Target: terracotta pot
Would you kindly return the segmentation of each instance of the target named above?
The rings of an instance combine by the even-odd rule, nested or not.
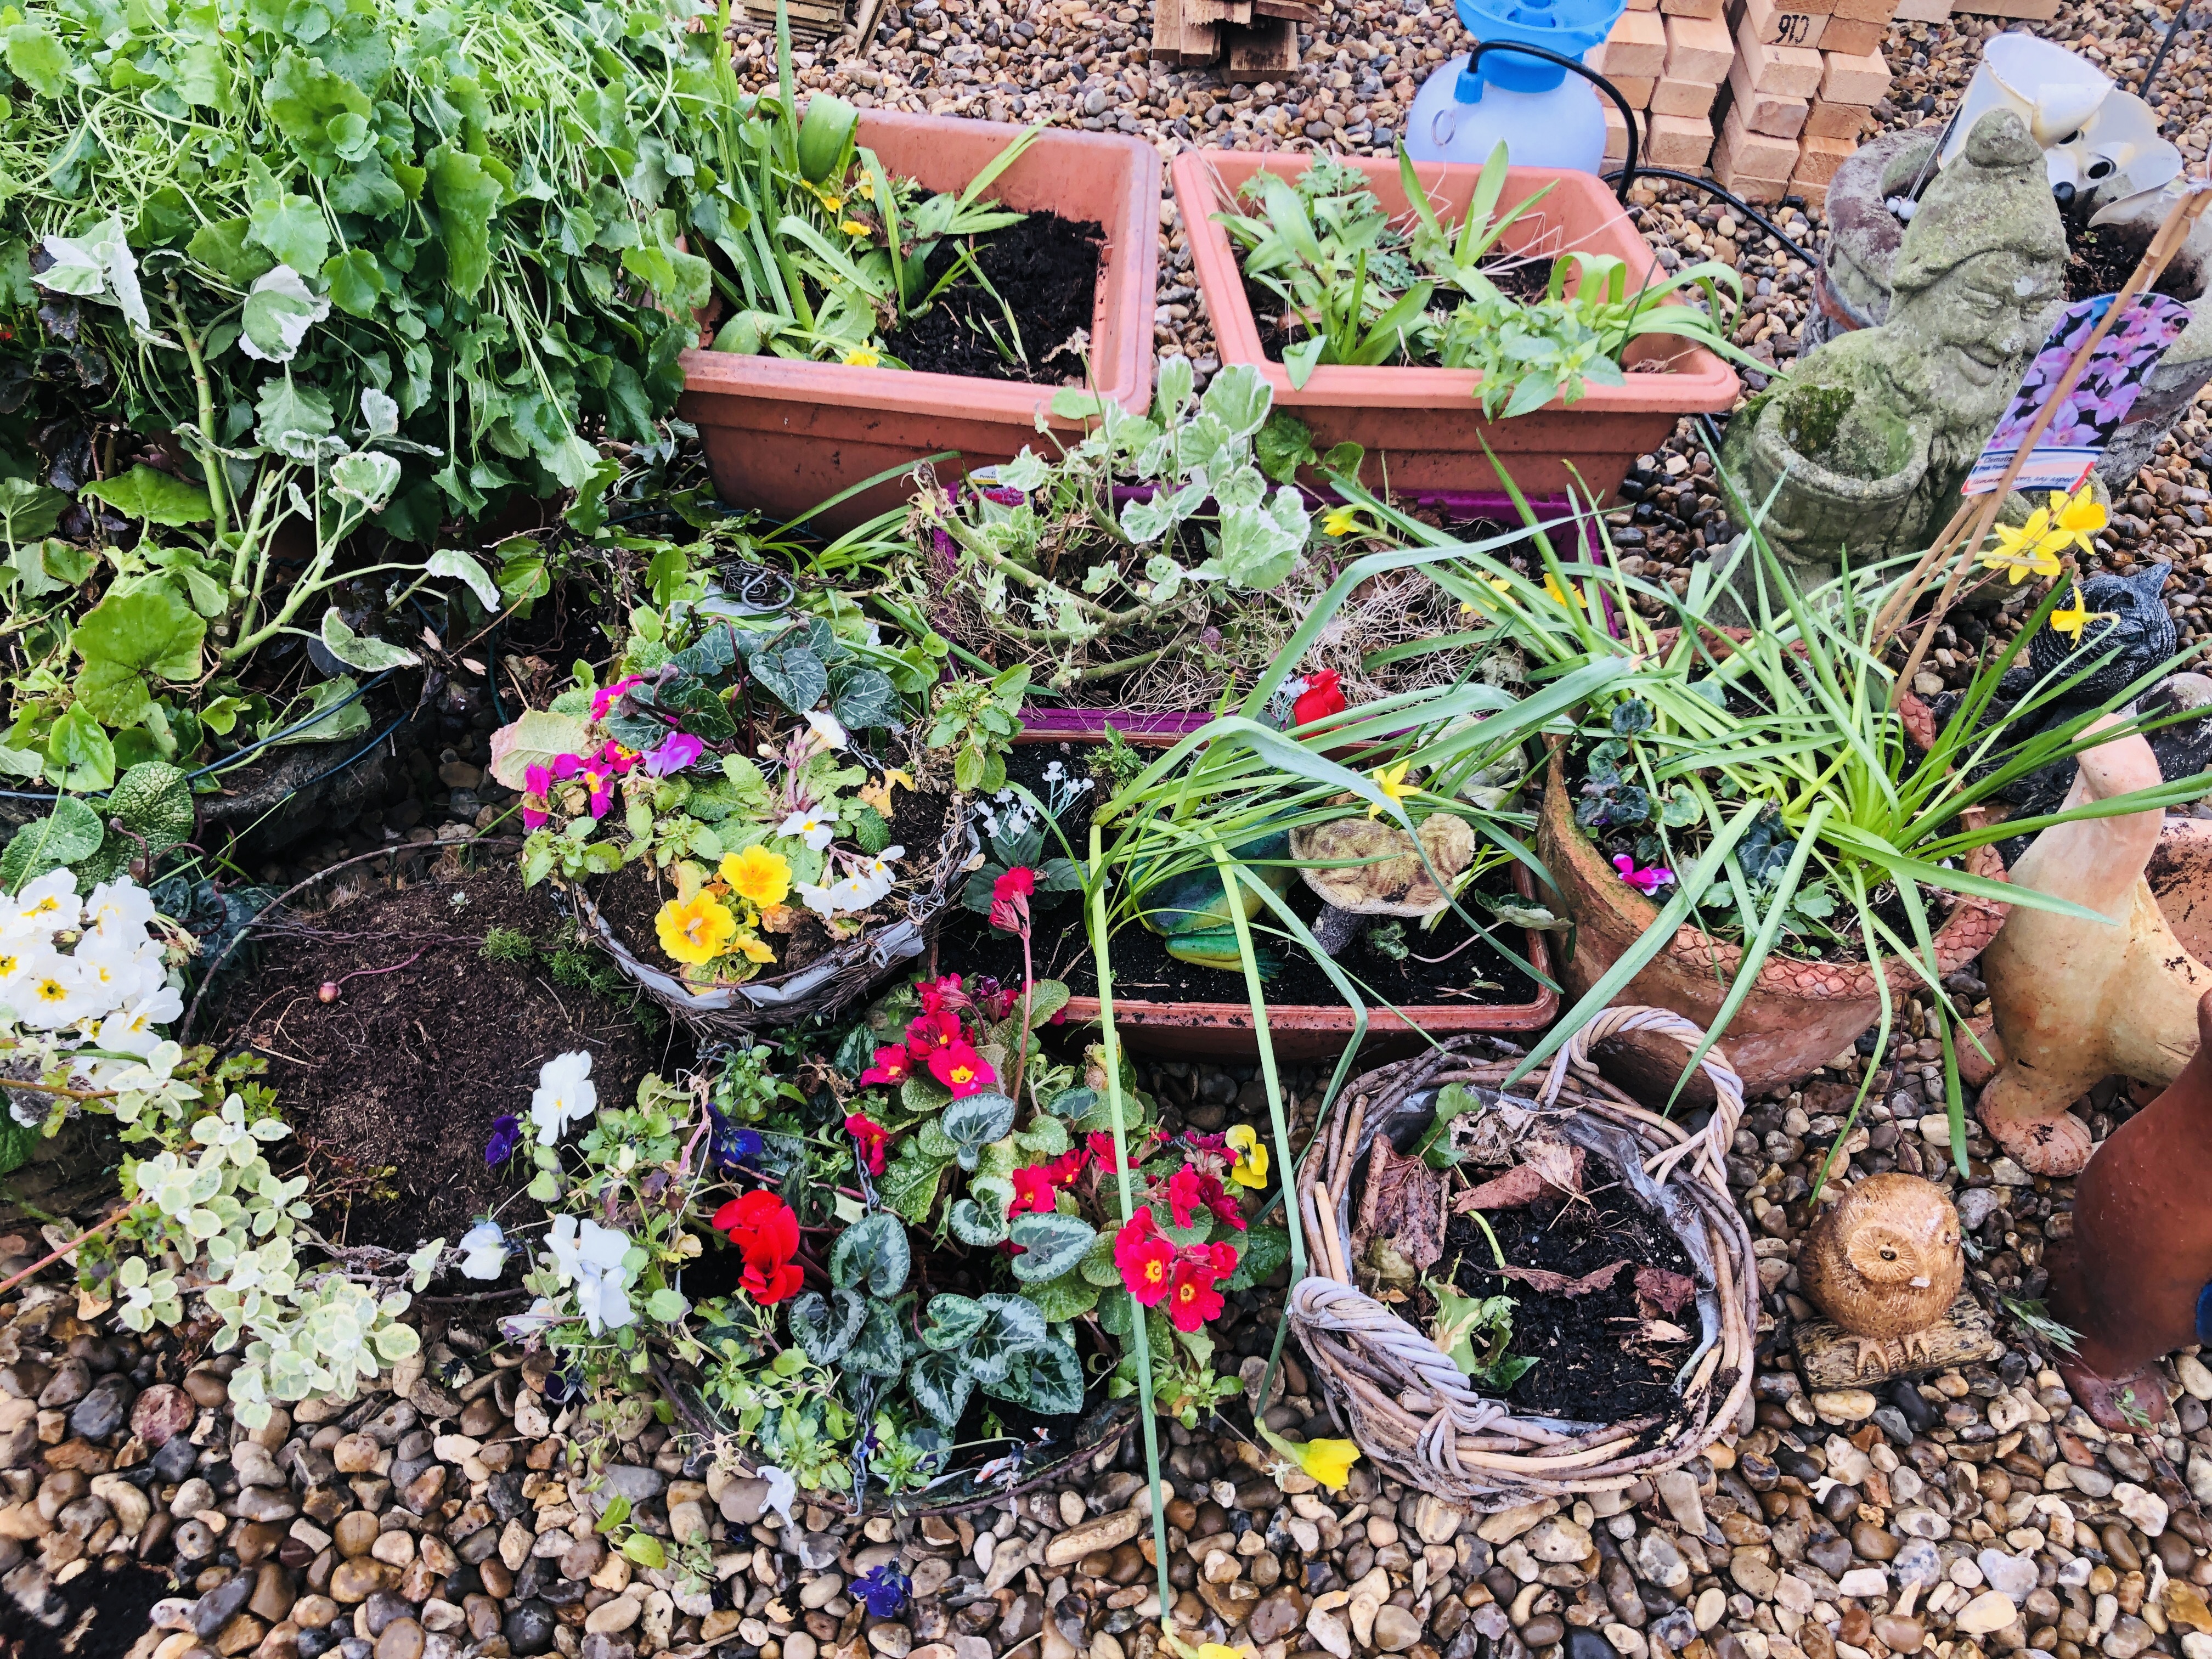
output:
[[[2077,1350],[2059,1362],[2075,1399],[2109,1429],[2125,1431],[2166,1415],[2166,1400],[2153,1363],[2179,1347],[2212,1340],[2212,1207],[2203,1199],[2212,1186],[2212,991],[2196,1007],[2198,1048],[2168,1089],[2109,1136],[2091,1157],[2076,1185],[2071,1238],[2052,1246],[2049,1301],[2053,1315],[2081,1334]]]
[[[1771,952],[1724,1034],[1729,1054],[1751,1096],[1802,1078],[1846,1048],[1879,1018],[1880,993],[1872,965],[1812,960]],[[1573,957],[1560,966],[1559,975],[1570,1000],[1585,994],[1657,921],[1659,907],[1626,884],[1575,823],[1560,750],[1550,761],[1539,830],[1538,854],[1558,888],[1559,904],[1577,924]],[[1686,926],[1613,999],[1615,1005],[1642,1004],[1670,1009],[1711,1030],[1742,959],[1743,949]],[[1662,1099],[1670,1096],[1687,1054],[1677,1043],[1615,1037],[1603,1055],[1608,1073],[1618,1070],[1632,1092]],[[1958,902],[1935,935],[1939,971],[1948,974],[1974,958],[1990,941],[2003,921],[2004,908],[1967,898]],[[1923,983],[1915,969],[1890,958],[1883,965],[1893,997]],[[1984,847],[1969,860],[1973,874],[2002,879],[2003,866],[1993,850]],[[1699,1079],[1686,1088],[1682,1097],[1695,1102]]]
[[[2200,962],[2212,962],[2212,820],[2165,817],[2159,839],[2143,873],[2170,930],[2181,945]]]
[[[1231,193],[1262,169],[1292,178],[1311,162],[1307,155],[1190,150],[1172,163],[1173,188],[1191,240],[1197,280],[1214,325],[1223,362],[1254,364],[1273,387],[1274,402],[1310,426],[1316,450],[1347,441],[1365,446],[1363,483],[1395,490],[1500,489],[1504,473],[1526,494],[1612,494],[1637,456],[1662,444],[1684,413],[1729,410],[1738,394],[1737,375],[1711,352],[1666,337],[1645,337],[1629,347],[1624,386],[1591,386],[1571,406],[1560,401],[1512,420],[1486,419],[1475,398],[1479,372],[1435,368],[1321,366],[1296,390],[1281,363],[1267,359],[1229,235],[1212,217]],[[1513,167],[1500,200],[1510,206],[1550,185],[1540,204],[1507,229],[1502,242],[1515,253],[1541,258],[1577,251],[1618,257],[1627,262],[1631,283],[1664,278],[1653,251],[1600,179],[1577,171]],[[1446,217],[1465,211],[1481,169],[1470,164],[1418,164],[1417,173]],[[1411,210],[1395,160],[1331,157],[1359,171],[1394,215]]]
[[[1162,1057],[1220,1062],[1255,1059],[1259,1051],[1249,1002],[1167,1002],[1116,996],[1114,1003],[1116,1030],[1129,1052]],[[1362,1054],[1385,1060],[1418,1053],[1448,1036],[1472,1033],[1504,1034],[1541,1030],[1559,1012],[1558,993],[1541,985],[1528,1002],[1489,1006],[1460,1003],[1370,1008]],[[1354,1010],[1343,1006],[1269,1003],[1267,1012],[1271,1047],[1279,1061],[1331,1060],[1341,1054],[1355,1030]],[[1024,732],[1015,738],[1017,745],[1099,742],[1095,735],[1064,730]],[[1541,975],[1551,973],[1544,934],[1528,931],[1521,954]],[[1066,1018],[1074,1024],[1096,1023],[1100,1013],[1097,998],[1078,996],[1068,1002]],[[1170,747],[1176,734],[1122,727],[1127,739],[1139,747]],[[1525,866],[1516,866],[1516,889],[1525,900],[1534,898],[1533,883]]]
[[[1037,421],[1069,431],[1080,425],[1049,416],[1055,386],[694,349],[683,356],[687,386],[678,413],[699,426],[717,489],[725,501],[795,518],[878,471],[947,449],[959,452],[958,460],[938,464],[941,478],[1010,459],[1026,444],[1038,444]],[[1046,129],[995,182],[989,194],[1009,209],[1099,222],[1105,229],[1091,335],[1090,370],[1097,391],[1138,415],[1149,410],[1153,361],[1152,319],[1157,278],[1161,161],[1151,146],[1131,137]],[[929,191],[960,190],[1022,131],[1012,125],[868,110],[860,114],[857,142],[875,150],[889,174],[914,178]],[[902,503],[908,491],[895,479],[811,520],[823,529],[842,530]]]

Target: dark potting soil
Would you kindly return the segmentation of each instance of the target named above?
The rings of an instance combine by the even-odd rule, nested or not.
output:
[[[590,890],[592,902],[616,936],[641,963],[675,975],[681,968],[661,950],[655,926],[656,915],[676,895],[673,880],[658,877],[641,860],[596,882]],[[894,789],[890,844],[905,847],[911,859],[933,860],[943,836],[947,799],[941,794]],[[787,934],[764,933],[764,939],[777,953],[777,962],[763,966],[760,978],[770,979],[801,969],[817,959],[835,944],[819,917],[799,906],[795,893],[787,901],[798,917],[793,931]]]
[[[564,1051],[589,1050],[599,1100],[627,1106],[647,1070],[668,1075],[690,1055],[683,1030],[638,998],[556,983],[585,961],[606,982],[619,980],[608,957],[576,950],[574,927],[547,887],[524,890],[510,866],[369,892],[263,939],[251,974],[237,976],[203,1018],[210,1041],[263,1055],[282,1110],[321,1187],[335,1184],[341,1194],[318,1215],[318,1225],[333,1240],[407,1251],[432,1236],[453,1239],[494,1209],[508,1231],[543,1214],[520,1191],[527,1171],[520,1164],[487,1166],[483,1149],[498,1115],[526,1116],[542,1064]],[[491,928],[517,931],[538,944],[540,952],[525,965],[487,959],[482,945]],[[337,999],[325,1004],[318,994],[326,981],[338,982]]]
[[[1462,1293],[1478,1297],[1507,1294],[1515,1299],[1510,1353],[1539,1361],[1516,1381],[1505,1396],[1533,1414],[1584,1422],[1610,1423],[1673,1412],[1679,1404],[1674,1377],[1694,1348],[1699,1317],[1694,1301],[1663,1318],[1691,1334],[1689,1341],[1646,1340],[1633,1280],[1635,1269],[1650,1265],[1694,1279],[1688,1255],[1674,1233],[1617,1191],[1606,1192],[1605,1167],[1592,1160],[1583,1202],[1543,1201],[1521,1208],[1485,1212],[1507,1263],[1579,1277],[1626,1259],[1630,1263],[1602,1290],[1576,1297],[1536,1291],[1525,1282],[1504,1279],[1497,1271],[1489,1241],[1471,1216],[1453,1212],[1445,1232],[1444,1261],[1457,1262],[1451,1279]]]
[[[109,1553],[75,1577],[46,1583],[41,1605],[45,1618],[33,1616],[13,1595],[0,1598],[0,1654],[6,1659],[47,1659],[51,1656],[66,1656],[66,1659],[122,1659],[147,1635],[153,1607],[172,1593],[168,1570],[131,1560],[128,1557]]]
[[[1096,222],[1072,222],[1034,212],[1017,224],[975,240],[975,261],[989,287],[966,274],[884,341],[886,350],[913,370],[1048,385],[1083,378],[1089,349],[1104,229]],[[933,283],[949,268],[959,250],[948,242],[932,258],[928,277]],[[1018,331],[1018,352],[1006,325],[1009,310]]]
[[[2124,286],[2141,260],[2149,241],[2148,230],[2124,231],[2120,227],[2098,226],[2077,230],[2069,226],[2069,255],[2064,269],[2067,300],[2069,303],[2101,295],[2115,294]],[[2197,260],[2181,256],[2170,263],[2153,287],[2153,291],[2187,301],[2202,284],[2202,273]]]
[[[1408,923],[1403,937],[1419,956],[1439,958],[1466,945],[1444,962],[1393,961],[1362,939],[1337,958],[1370,1007],[1462,1003],[1493,1006],[1533,1002],[1539,993],[1534,978],[1452,915],[1428,932]],[[1242,972],[1194,965],[1169,956],[1164,940],[1138,921],[1119,927],[1109,940],[1110,959],[1116,997],[1158,1002],[1247,1002],[1248,992]],[[1036,977],[1061,979],[1078,997],[1096,995],[1097,979],[1078,894],[1033,899],[1033,957]],[[1018,938],[991,928],[985,916],[957,908],[948,912],[937,947],[941,970],[983,974],[1018,986],[1024,970]],[[1266,987],[1268,1006],[1349,1006],[1301,944],[1284,939],[1271,912],[1264,912],[1252,921],[1255,946],[1279,963]],[[1049,797],[1041,775],[1054,759],[1078,776],[1104,751],[1100,745],[1060,744],[1023,746],[1008,757],[1008,780],[1026,784],[1042,800]],[[1060,832],[1078,854],[1087,851],[1092,804],[1115,787],[1103,777],[1059,819]],[[1293,912],[1310,927],[1323,903],[1301,880],[1286,895]],[[1500,927],[1498,934],[1520,949],[1526,935]],[[1048,831],[1047,858],[1061,850]]]

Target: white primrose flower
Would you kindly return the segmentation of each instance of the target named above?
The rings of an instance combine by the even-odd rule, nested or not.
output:
[[[544,1065],[530,1109],[531,1120],[538,1129],[538,1144],[549,1148],[556,1145],[571,1122],[589,1116],[597,1109],[597,1089],[588,1077],[592,1060],[587,1050],[562,1054]]]
[[[155,921],[155,909],[149,894],[128,878],[97,884],[83,903],[81,925],[102,933],[127,939],[135,945],[143,942]]]
[[[459,1248],[464,1254],[459,1267],[464,1276],[482,1280],[495,1280],[501,1275],[509,1252],[501,1230],[495,1221],[486,1219],[477,1224],[459,1239]]]
[[[827,920],[833,919],[838,911],[834,887],[799,883],[796,889],[805,907]]]
[[[829,750],[842,750],[848,747],[848,736],[846,730],[834,714],[823,712],[808,712],[804,717],[817,738]]]
[[[594,1337],[605,1328],[619,1328],[630,1323],[635,1316],[625,1291],[635,1274],[623,1265],[632,1242],[624,1232],[565,1213],[554,1218],[548,1242],[561,1283],[574,1287],[580,1311]]]
[[[779,836],[801,838],[811,850],[819,852],[828,848],[836,835],[836,820],[820,814],[818,809],[810,809],[789,814],[776,832]]]
[[[44,974],[51,964],[62,959],[43,939],[32,937],[19,937],[13,939],[0,939],[0,1006],[16,1006],[15,993],[32,979]]]
[[[94,1006],[88,1012],[105,1016],[161,988],[164,980],[161,946],[140,936],[134,943],[124,936],[88,932],[82,939],[72,958],[80,969],[86,994]]]
[[[151,1054],[163,1041],[156,1029],[177,1018],[184,1010],[179,990],[164,984],[129,1001],[101,1021],[95,1038],[98,1047],[115,1052],[143,1055]]]
[[[84,969],[68,958],[51,954],[40,968],[21,978],[10,994],[10,1001],[22,1024],[38,1030],[59,1030],[94,1012],[104,1012],[84,984]]]
[[[31,935],[48,936],[56,931],[78,927],[82,909],[75,890],[75,878],[66,868],[52,871],[31,881],[0,909],[0,934],[14,939]]]

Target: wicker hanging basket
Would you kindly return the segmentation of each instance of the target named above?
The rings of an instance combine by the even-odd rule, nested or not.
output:
[[[620,938],[583,884],[573,889],[578,914],[625,975],[657,1003],[708,1037],[738,1041],[813,1017],[835,1014],[855,1002],[897,966],[924,956],[969,859],[980,849],[970,828],[967,794],[947,793],[945,823],[934,847],[919,851],[917,872],[896,897],[896,914],[854,939],[842,943],[793,972],[703,991],[687,984],[678,975],[643,959]]]
[[[1706,1127],[1692,1135],[1601,1079],[1589,1050],[1614,1033],[1645,1033],[1694,1046],[1704,1035],[1691,1021],[1662,1009],[1617,1007],[1602,1010],[1559,1053],[1533,1103],[1496,1093],[1522,1052],[1492,1037],[1459,1037],[1424,1055],[1370,1072],[1344,1091],[1325,1138],[1316,1139],[1299,1174],[1299,1192],[1308,1236],[1316,1241],[1315,1273],[1293,1287],[1288,1315],[1326,1394],[1364,1454],[1401,1482],[1482,1511],[1544,1498],[1616,1489],[1692,1459],[1734,1424],[1752,1386],[1758,1288],[1751,1237],[1728,1191],[1723,1162],[1743,1110],[1742,1086],[1717,1046],[1702,1061],[1719,1102]],[[1508,1402],[1480,1395],[1429,1337],[1355,1285],[1348,1258],[1352,1177],[1379,1132],[1431,1115],[1437,1091],[1453,1083],[1469,1088],[1488,1109],[1501,1102],[1538,1113],[1547,1127],[1616,1170],[1628,1194],[1680,1238],[1693,1267],[1700,1328],[1673,1414],[1595,1425],[1516,1416]]]

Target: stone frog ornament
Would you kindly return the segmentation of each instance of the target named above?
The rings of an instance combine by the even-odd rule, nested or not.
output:
[[[2042,154],[2016,113],[1995,109],[1975,123],[1960,159],[1936,176],[1904,234],[1893,271],[1893,301],[1885,322],[1820,345],[1782,381],[1733,417],[1722,451],[1722,461],[1749,506],[1765,508],[1765,537],[1803,588],[1833,577],[1844,556],[1855,564],[1927,547],[1958,507],[1960,488],[2063,305],[2064,227],[2051,195]],[[1748,574],[1737,578],[1740,603],[1748,597]]]
[[[1964,1266],[1959,1213],[1940,1187],[1918,1176],[1890,1171],[1860,1181],[1815,1218],[1797,1264],[1804,1297],[1857,1340],[1862,1370],[1885,1370],[1888,1344],[1897,1343],[1907,1362],[1917,1355],[1935,1362],[1923,1334],[1942,1319],[1962,1288]]]

